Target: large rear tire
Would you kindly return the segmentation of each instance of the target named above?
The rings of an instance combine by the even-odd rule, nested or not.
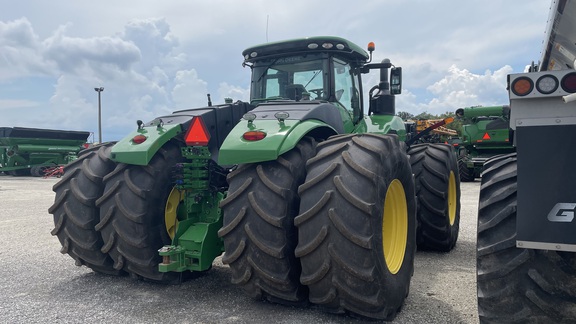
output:
[[[576,254],[546,250],[521,249],[516,247],[517,169],[516,153],[492,158],[484,165],[478,210],[477,264],[478,306],[481,323],[576,323]]]
[[[171,175],[175,165],[183,160],[180,149],[176,144],[168,142],[154,155],[148,165],[144,166],[123,164],[118,164],[114,170],[104,178],[105,188],[102,197],[97,200],[97,205],[100,209],[100,222],[96,225],[96,229],[101,232],[104,242],[103,252],[108,252],[114,261],[114,269],[127,271],[132,277],[170,283],[180,281],[180,275],[174,272],[162,273],[158,271],[158,264],[162,261],[157,251],[163,246],[171,243],[165,222],[165,207],[170,193],[174,185]]]
[[[444,144],[418,144],[411,147],[408,152],[415,179],[416,194],[418,198],[418,225],[417,236],[418,248],[425,250],[431,250],[447,252],[453,249],[457,241],[459,231],[460,213],[460,180],[456,158],[452,146]]]
[[[104,187],[102,178],[114,169],[115,163],[108,158],[113,143],[108,143],[83,151],[77,159],[65,167],[66,172],[64,177],[52,187],[56,194],[54,204],[47,210],[53,215],[55,227],[50,234],[57,236],[62,246],[61,253],[70,255],[76,262],[78,266],[84,265],[97,272],[113,275],[120,275],[122,271],[113,268],[113,261],[108,254],[101,251],[103,243],[100,233],[94,229],[99,220],[99,209],[94,202],[102,195]]]
[[[307,299],[307,288],[299,283],[301,269],[299,261],[294,257],[294,250],[298,240],[293,218],[298,214],[299,200],[296,189],[305,179],[305,162],[314,155],[316,143],[312,138],[304,138],[294,149],[284,154],[274,161],[241,165],[228,176],[229,188],[227,197],[220,204],[223,214],[223,227],[218,233],[224,240],[225,252],[222,261],[230,266],[232,273],[232,282],[242,287],[251,297],[284,304],[299,304]]]
[[[395,135],[358,134],[337,136],[319,144],[317,155],[308,161],[306,182],[298,188],[301,199],[300,213],[294,221],[298,228],[299,242],[295,253],[302,263],[301,282],[310,288],[310,301],[331,312],[339,313],[348,312],[370,318],[392,320],[403,304],[408,293],[413,267],[415,249],[416,209],[413,176],[406,153]]]

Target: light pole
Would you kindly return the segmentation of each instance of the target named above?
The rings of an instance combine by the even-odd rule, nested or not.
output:
[[[94,88],[95,91],[98,92],[98,129],[99,139],[99,143],[102,143],[102,138],[101,119],[101,92],[105,90],[104,89],[103,87],[98,87],[100,88]]]

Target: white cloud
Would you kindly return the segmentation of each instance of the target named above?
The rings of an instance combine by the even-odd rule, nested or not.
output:
[[[440,114],[446,112],[453,112],[458,108],[480,105],[487,106],[508,104],[508,98],[506,89],[506,78],[508,74],[513,72],[511,67],[507,65],[495,71],[486,70],[484,74],[478,74],[472,73],[466,69],[460,69],[456,65],[452,65],[446,72],[445,76],[425,89],[434,97],[427,101],[423,101],[414,93],[407,89],[397,99],[397,110],[409,112],[415,115],[424,112],[435,114]]]
[[[207,83],[199,78],[195,70],[186,70],[184,71],[177,71],[175,79],[175,85],[171,93],[176,109],[182,109],[198,107],[207,105],[207,96],[208,92],[207,87]]]
[[[220,102],[223,102],[225,98],[231,98],[234,102],[239,100],[248,102],[250,99],[250,92],[249,88],[244,88],[237,86],[231,85],[225,82],[220,83],[218,91]]]

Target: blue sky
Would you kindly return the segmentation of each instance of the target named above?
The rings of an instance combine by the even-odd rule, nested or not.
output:
[[[210,93],[215,104],[222,103],[225,97],[247,101],[250,73],[249,68],[242,68],[242,49],[265,42],[310,36],[327,35],[344,37],[363,47],[372,40],[376,43],[375,62],[389,57],[395,65],[403,67],[403,93],[396,98],[397,110],[417,114],[424,112],[437,114],[467,106],[507,104],[506,74],[522,72],[527,65],[539,59],[551,0],[500,1],[494,0],[366,0],[357,3],[339,0],[246,1],[220,0],[205,1],[187,0],[157,1],[85,1],[43,0],[15,1],[2,0],[0,15],[0,127],[30,127],[90,131],[97,140],[97,94],[93,87],[102,87],[102,120],[104,141],[119,140],[136,127],[136,119],[147,121],[175,110],[206,106],[206,94]],[[378,82],[375,72],[363,80],[368,89]]]

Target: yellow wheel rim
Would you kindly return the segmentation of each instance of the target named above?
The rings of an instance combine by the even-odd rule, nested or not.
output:
[[[448,196],[448,208],[450,225],[453,226],[456,218],[457,200],[456,180],[453,170],[452,172],[451,170],[449,179]]]
[[[178,207],[180,203],[184,198],[183,193],[175,188],[173,188],[170,193],[166,203],[165,212],[165,224],[167,232],[171,239],[173,239],[175,235],[178,223],[177,214]]]
[[[387,190],[384,205],[382,228],[382,240],[384,257],[387,267],[392,274],[396,274],[401,268],[404,258],[407,244],[408,224],[408,213],[405,192],[402,184],[398,179],[394,179],[390,184]]]

